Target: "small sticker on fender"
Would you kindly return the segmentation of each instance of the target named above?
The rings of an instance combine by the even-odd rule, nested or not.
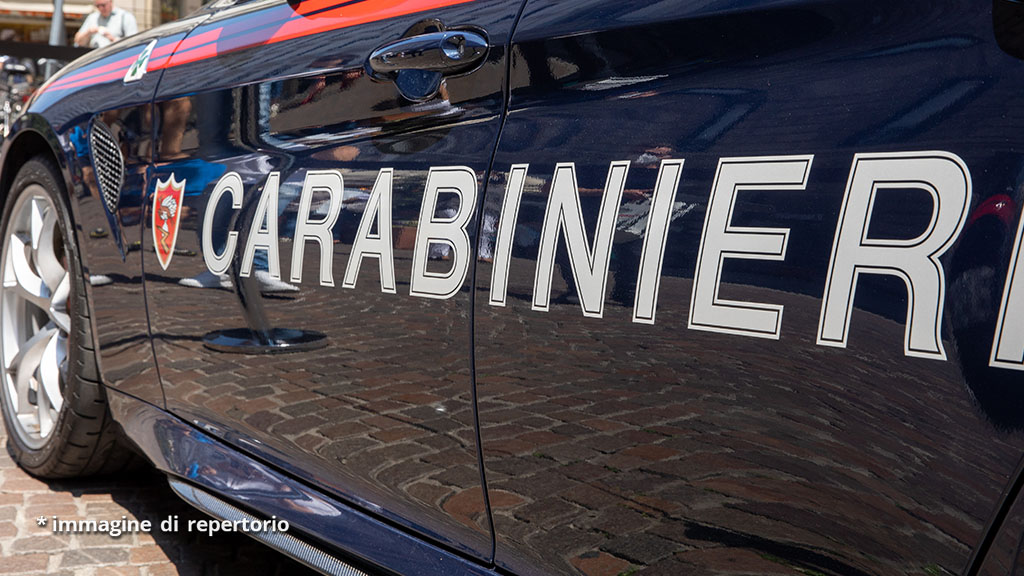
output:
[[[140,80],[147,72],[149,60],[152,52],[157,43],[157,40],[152,40],[139,55],[136,60],[128,70],[123,80],[124,83],[130,83]]]

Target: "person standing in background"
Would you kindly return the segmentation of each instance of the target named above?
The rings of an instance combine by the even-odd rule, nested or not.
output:
[[[138,31],[136,19],[132,13],[114,7],[113,0],[94,0],[94,6],[96,10],[88,15],[74,38],[75,45],[85,47],[100,48],[122,38],[136,34]]]

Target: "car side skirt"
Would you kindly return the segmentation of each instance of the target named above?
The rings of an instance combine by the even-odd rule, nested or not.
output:
[[[255,511],[263,518],[273,518],[289,523],[289,532],[303,543],[339,557],[340,562],[407,575],[457,574],[495,576],[496,572],[441,548],[429,544],[365,513],[321,493],[235,450],[159,408],[126,394],[108,388],[108,400],[113,416],[123,426],[125,434],[158,469],[171,477],[172,486],[186,484],[216,497],[232,507]],[[217,512],[200,507],[206,512],[219,517]]]

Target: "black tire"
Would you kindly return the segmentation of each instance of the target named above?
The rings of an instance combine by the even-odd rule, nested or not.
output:
[[[105,392],[99,376],[79,255],[75,243],[60,172],[51,159],[39,155],[25,163],[18,172],[5,201],[0,229],[0,277],[5,282],[0,290],[0,361],[4,364],[0,380],[0,399],[10,450],[18,464],[33,475],[45,478],[61,478],[115,472],[132,463],[133,454],[122,446],[119,426],[110,417]],[[37,278],[54,277],[54,262],[62,264],[65,272],[57,289],[40,289],[50,295],[50,313],[32,303],[10,283],[19,281],[4,276],[17,276],[8,265],[8,253],[22,246],[24,233],[16,239],[13,235],[24,229],[24,212],[26,203],[48,215],[55,211],[55,222],[47,215],[54,231],[47,236],[45,224],[40,237],[52,239],[54,257],[47,258],[48,265],[38,264],[43,259],[31,245],[23,250]],[[42,368],[31,368],[31,362],[19,361],[15,349],[28,350],[30,340],[18,348],[20,338],[9,335],[19,330],[27,336],[33,332],[37,334],[46,331],[54,341],[52,356],[41,355],[40,367],[52,357],[57,367],[61,404],[56,410],[53,368],[43,375]],[[30,385],[18,388],[17,371],[7,370],[8,365],[17,363],[27,373],[34,369],[30,382],[36,382],[34,395]],[[37,414],[35,426],[32,421],[32,405]],[[25,300],[24,309],[19,308],[19,298]],[[64,347],[64,361],[58,360]],[[19,397],[29,399],[18,405]],[[30,357],[26,351],[20,358]]]

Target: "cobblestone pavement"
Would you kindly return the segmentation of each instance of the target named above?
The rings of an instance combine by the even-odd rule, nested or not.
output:
[[[186,526],[189,519],[203,519],[205,515],[192,508],[173,494],[160,474],[145,468],[129,472],[126,477],[104,477],[78,480],[44,481],[33,478],[16,466],[5,448],[0,451],[0,575],[144,576],[261,574],[298,575],[313,574],[308,569],[241,534],[216,535],[190,534],[182,528],[178,533],[163,533],[154,528],[152,533],[125,534],[115,539],[106,534],[53,534],[49,526],[40,528],[34,519],[40,516],[74,519],[117,520],[122,518],[158,521],[173,515],[179,515],[179,526]],[[0,425],[0,443],[6,445],[6,431]]]
[[[631,324],[628,305],[610,305],[603,322],[579,322],[579,307],[569,298],[543,315],[530,310],[532,260],[514,261],[507,308],[490,307],[478,297],[476,377],[483,453],[500,563],[526,573],[533,565],[557,574],[594,576],[704,574],[898,574],[958,571],[982,531],[1024,441],[1020,432],[996,430],[979,411],[949,363],[903,358],[901,322],[858,311],[853,317],[852,348],[841,353],[814,343],[819,308],[814,297],[729,285],[731,298],[784,304],[789,331],[777,342],[685,330],[690,279],[680,276],[663,277],[657,326]],[[315,330],[329,336],[325,349],[275,358],[210,353],[202,347],[201,335],[218,327],[240,325],[236,295],[224,289],[183,294],[173,278],[151,275],[147,289],[158,318],[155,345],[169,405],[202,421],[223,423],[301,464],[303,472],[326,470],[311,479],[388,503],[383,514],[428,520],[470,546],[485,542],[488,530],[474,454],[471,389],[457,345],[444,343],[443,321],[466,318],[458,305],[408,297],[400,276],[398,296],[377,292],[375,268],[367,266],[356,291],[321,287],[307,280],[298,292],[261,299],[271,325]],[[338,248],[334,270],[341,270],[345,250]],[[395,268],[409,270],[408,258],[400,256]],[[556,294],[569,291],[555,279]]]
[[[467,290],[444,302],[408,296],[412,250],[396,248],[397,294],[381,293],[377,268],[364,262],[354,290],[318,285],[319,246],[306,244],[306,271],[297,291],[248,300],[250,316],[243,317],[234,290],[184,288],[177,281],[204,271],[193,218],[184,223],[173,270],[162,271],[143,233],[144,293],[137,259],[122,262],[108,243],[95,242],[90,267],[117,280],[91,291],[107,382],[140,398],[153,393],[181,418],[231,429],[249,450],[270,460],[284,454],[301,478],[338,493],[355,494],[381,506],[380,514],[399,524],[406,518],[479,554],[490,553],[490,527],[480,482],[473,403],[478,407],[480,439],[497,542],[496,563],[525,572],[533,566],[558,574],[594,576],[704,574],[893,574],[958,572],[977,541],[1024,445],[1021,430],[995,427],[963,380],[961,347],[947,341],[947,362],[904,357],[904,322],[858,310],[852,315],[849,348],[841,351],[815,343],[821,305],[817,295],[723,283],[725,298],[784,305],[787,327],[777,342],[688,329],[690,265],[663,273],[656,326],[631,322],[634,279],[610,273],[611,295],[603,320],[584,319],[564,273],[554,275],[552,308],[544,314],[531,309],[536,258],[515,258],[509,271],[507,306],[486,304],[490,267],[482,264],[475,275],[482,284],[471,310]],[[279,357],[213,353],[201,343],[213,330],[246,326],[261,311],[265,325],[321,332],[328,338],[325,348]],[[144,321],[148,302],[161,378],[138,368],[150,359]],[[476,399],[466,356],[470,323],[474,322]],[[348,246],[341,242],[333,248],[335,277],[347,266]],[[292,247],[283,241],[281,270],[290,270]],[[346,183],[359,183],[356,173],[346,172]]]

